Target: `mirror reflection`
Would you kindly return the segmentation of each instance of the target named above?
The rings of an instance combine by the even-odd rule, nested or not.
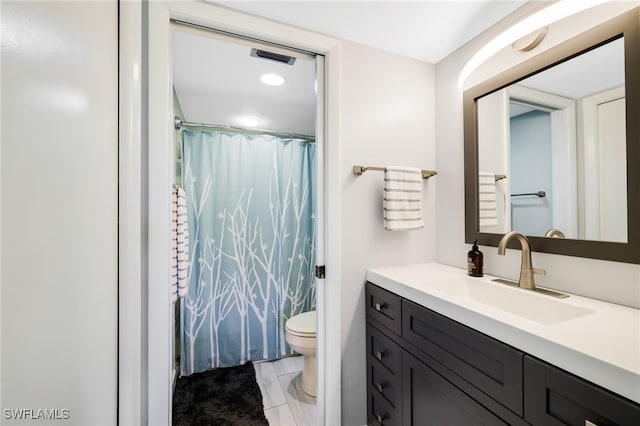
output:
[[[514,230],[532,236],[618,242],[627,242],[627,195],[624,64],[624,41],[622,37],[477,99],[479,232],[501,234]]]

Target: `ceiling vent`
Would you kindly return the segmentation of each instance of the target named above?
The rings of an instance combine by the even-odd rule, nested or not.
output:
[[[290,65],[294,65],[296,58],[291,56],[284,55],[264,50],[253,48],[251,52],[250,56],[255,57],[271,60]]]

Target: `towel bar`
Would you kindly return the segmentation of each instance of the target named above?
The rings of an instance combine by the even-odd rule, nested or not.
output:
[[[352,170],[354,175],[361,176],[365,172],[369,170],[374,171],[385,171],[385,167],[373,166],[364,166],[354,165]],[[421,170],[422,178],[427,179],[433,176],[437,175],[437,171],[429,170]]]
[[[546,192],[544,191],[537,191],[539,192],[531,193],[525,193],[511,194],[512,197],[527,196],[536,196],[542,198],[546,196]]]

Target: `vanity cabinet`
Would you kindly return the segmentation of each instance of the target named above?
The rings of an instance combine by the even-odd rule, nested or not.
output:
[[[522,384],[522,361],[523,353],[511,347],[407,300],[402,300],[402,338],[412,344],[423,353],[503,405],[519,415],[523,413]]]
[[[403,350],[403,383],[403,416],[405,425],[431,425],[435,426],[446,425],[509,425],[449,382],[414,356]]]
[[[365,293],[367,320],[367,417],[369,425],[573,425],[640,425],[640,406],[617,395],[535,358],[510,346],[375,285],[367,281]]]
[[[402,349],[399,343],[399,337],[401,333],[401,297],[373,285],[366,286],[367,316],[377,323],[377,327],[367,326],[367,397],[368,425],[388,425],[399,426],[403,424],[402,419]]]
[[[568,425],[640,425],[640,407],[636,404],[593,384],[553,366],[532,357],[526,356],[524,361],[525,381],[525,418],[530,424],[555,426]]]

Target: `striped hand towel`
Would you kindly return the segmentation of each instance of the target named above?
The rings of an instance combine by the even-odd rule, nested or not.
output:
[[[179,297],[182,298],[186,296],[188,283],[188,268],[189,264],[188,251],[189,240],[186,203],[186,194],[182,188],[174,186],[173,191],[172,216],[172,286],[171,290],[172,301],[175,302]]]
[[[488,172],[479,172],[479,222],[480,226],[491,226],[498,225],[497,214],[496,193],[495,174]]]
[[[405,231],[422,229],[424,225],[422,211],[422,179],[421,170],[416,168],[393,166],[395,167],[385,167],[385,180],[383,201],[385,230],[394,231]]]

